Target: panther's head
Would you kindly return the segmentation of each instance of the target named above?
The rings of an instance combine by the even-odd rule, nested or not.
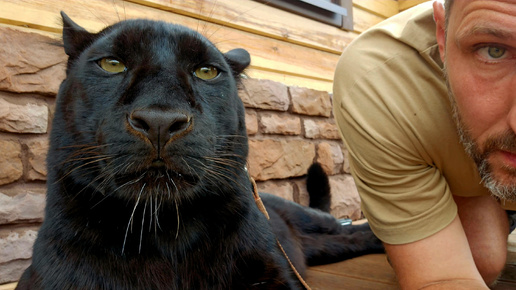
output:
[[[68,56],[67,76],[60,87],[51,137],[51,148],[48,159],[50,181],[67,179],[78,185],[109,195],[132,199],[144,194],[179,194],[190,199],[203,188],[227,185],[244,168],[248,152],[243,105],[237,94],[238,76],[251,63],[248,52],[240,48],[223,54],[208,40],[200,34],[183,26],[147,20],[130,20],[115,24],[95,34],[89,33],[63,14],[63,39],[65,51]]]

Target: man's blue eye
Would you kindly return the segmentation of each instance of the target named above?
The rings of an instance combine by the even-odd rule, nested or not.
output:
[[[498,47],[487,47],[487,52],[490,57],[496,59],[500,58],[505,55],[506,49]]]

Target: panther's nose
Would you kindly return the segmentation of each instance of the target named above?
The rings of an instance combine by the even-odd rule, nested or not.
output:
[[[151,142],[158,151],[163,148],[166,143],[173,139],[179,138],[191,129],[192,122],[191,117],[182,112],[151,109],[134,110],[128,117],[128,122],[130,126],[135,132],[133,132],[151,141]]]

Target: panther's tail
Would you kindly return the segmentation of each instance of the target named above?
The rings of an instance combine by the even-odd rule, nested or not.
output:
[[[306,184],[310,199],[309,207],[319,209],[325,212],[330,212],[331,194],[329,180],[328,176],[325,172],[322,167],[319,163],[313,163],[308,170]]]

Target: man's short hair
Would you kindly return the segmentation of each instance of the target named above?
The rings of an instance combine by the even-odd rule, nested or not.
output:
[[[445,24],[446,28],[448,27],[448,23],[452,6],[454,1],[452,0],[445,0],[444,6],[445,8]]]

